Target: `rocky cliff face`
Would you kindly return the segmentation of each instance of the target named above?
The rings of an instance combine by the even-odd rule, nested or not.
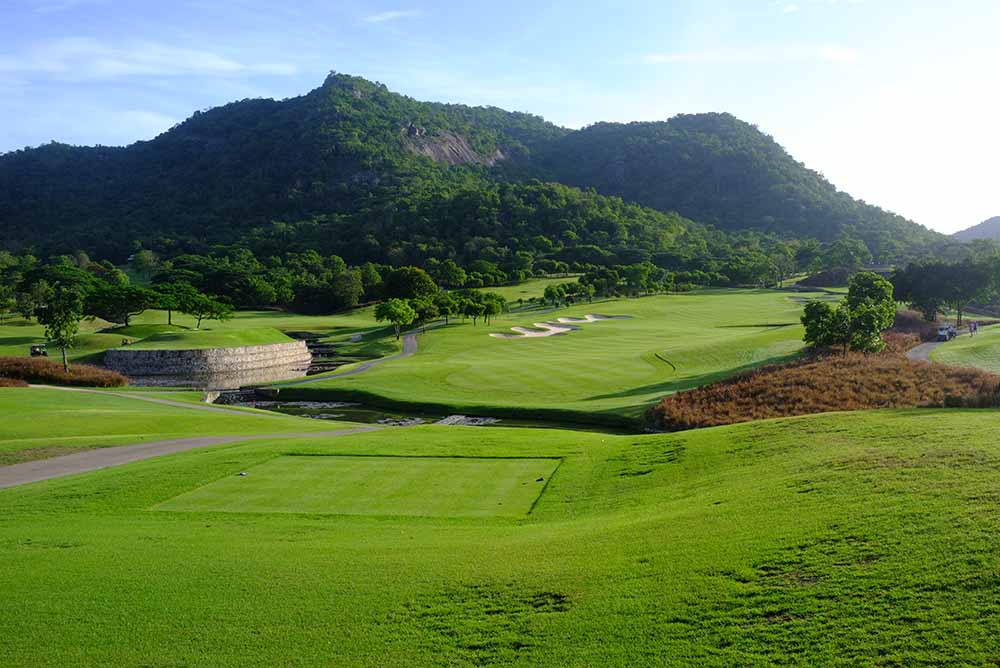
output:
[[[432,135],[427,134],[420,128],[411,125],[407,130],[407,134],[405,142],[407,148],[415,154],[429,157],[439,163],[451,166],[469,164],[479,164],[491,166],[508,157],[498,148],[492,155],[485,155],[477,153],[465,138],[449,131],[442,131]]]

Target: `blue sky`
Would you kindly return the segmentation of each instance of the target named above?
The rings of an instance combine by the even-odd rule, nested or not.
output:
[[[155,136],[195,111],[246,97],[291,97],[317,87],[330,69],[365,76],[418,99],[484,104],[536,113],[564,126],[579,127],[596,121],[663,120],[681,112],[728,111],[766,130],[799,159],[852,194],[945,232],[955,231],[1000,213],[1000,131],[1000,2],[993,0],[654,0],[629,2],[502,2],[259,0],[3,0],[0,28],[0,152],[56,140],[79,144],[125,144]]]

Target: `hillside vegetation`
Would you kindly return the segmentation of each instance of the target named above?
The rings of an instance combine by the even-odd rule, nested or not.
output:
[[[525,113],[415,101],[361,78],[333,73],[320,88],[290,100],[244,100],[198,113],[159,137],[124,148],[79,148],[56,143],[0,156],[0,209],[5,227],[2,244],[13,251],[33,247],[47,253],[86,251],[121,262],[137,240],[161,253],[206,252],[212,242],[231,243],[246,237],[255,253],[313,250],[341,255],[349,262],[420,263],[428,257],[495,260],[484,248],[546,253],[592,245],[612,253],[631,248],[651,252],[688,248],[686,256],[724,242],[707,224],[727,230],[758,230],[788,237],[834,239],[842,235],[862,238],[879,259],[889,260],[921,251],[945,239],[901,218],[857,202],[793,160],[773,140],[747,124],[723,114],[678,117],[668,122],[623,125],[601,124],[573,133]],[[584,193],[556,182],[597,189]]]
[[[821,175],[798,162],[773,139],[754,126],[725,113],[680,115],[665,122],[599,123],[546,144],[538,162],[547,178],[619,197],[661,210],[674,210],[691,219],[727,230],[753,229],[793,237],[830,241],[845,234],[863,239],[877,260],[890,260],[915,249],[941,242],[943,237],[905,219],[855,199],[838,190]]]

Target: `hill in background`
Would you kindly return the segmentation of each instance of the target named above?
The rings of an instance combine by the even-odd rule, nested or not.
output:
[[[956,240],[964,242],[971,241],[978,239],[990,239],[996,241],[1000,241],[1000,215],[989,219],[979,224],[953,234],[952,237]]]
[[[234,243],[263,228],[276,245],[322,248],[353,261],[413,262],[428,256],[476,256],[476,245],[531,251],[532,238],[544,247],[593,245],[604,250],[635,248],[655,252],[685,242],[702,247],[713,234],[706,226],[729,232],[748,230],[827,241],[846,235],[863,240],[879,262],[920,254],[946,238],[902,218],[851,198],[789,156],[773,139],[727,113],[680,116],[662,123],[600,124],[574,132],[535,116],[498,109],[416,101],[358,77],[331,73],[322,86],[302,96],[285,100],[251,99],[200,112],[155,139],[125,147],[75,147],[57,143],[0,155],[0,219],[5,247],[15,250],[33,247],[44,252],[68,252],[81,248],[105,257],[123,258],[135,239],[164,249],[199,250],[213,243]],[[595,190],[587,194],[554,183]],[[275,231],[273,221],[293,224]]]

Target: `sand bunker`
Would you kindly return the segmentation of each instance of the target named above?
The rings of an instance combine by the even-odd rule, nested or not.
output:
[[[565,317],[561,317],[556,320],[560,323],[578,324],[595,322],[607,320],[629,319],[629,316],[609,316],[598,314],[586,314],[583,318]]]
[[[581,324],[597,322],[605,320],[627,319],[631,316],[608,316],[597,314],[588,314],[583,318],[559,317],[556,322],[549,322],[533,323],[533,329],[517,326],[509,328],[517,334],[497,333],[490,333],[490,337],[507,339],[546,337],[556,335],[561,335],[579,329],[575,324]]]

